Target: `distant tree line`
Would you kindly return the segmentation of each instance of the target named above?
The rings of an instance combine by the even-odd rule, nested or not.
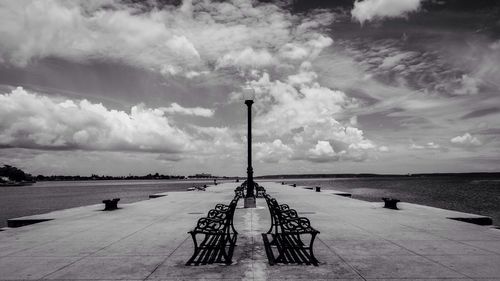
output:
[[[74,181],[97,180],[154,180],[177,179],[184,179],[184,176],[174,175],[165,175],[157,173],[153,174],[150,173],[146,175],[140,176],[131,175],[127,176],[113,176],[92,174],[91,176],[84,176],[76,175],[72,176],[62,175],[52,175],[50,176],[38,175],[34,178],[38,181]]]
[[[75,181],[98,180],[166,180],[170,179],[201,178],[229,178],[227,177],[212,176],[211,174],[198,174],[189,176],[171,175],[166,175],[157,173],[153,174],[150,173],[142,176],[131,175],[125,176],[113,176],[93,174],[89,176],[73,175],[52,175],[48,176],[42,175],[33,176],[16,167],[9,165],[0,166],[0,182],[19,182],[42,181]]]
[[[32,181],[33,179],[32,175],[27,173],[26,173],[20,169],[13,166],[7,165],[2,166],[4,167],[0,167],[0,177],[7,178],[11,181],[19,182],[28,181]]]

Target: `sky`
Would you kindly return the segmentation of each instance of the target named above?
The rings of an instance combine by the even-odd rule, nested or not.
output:
[[[137,1],[127,0],[0,0],[0,163],[17,166],[32,174],[90,175],[94,173],[114,176],[153,173],[188,175],[204,172],[224,176],[243,176],[246,172],[246,98],[253,98],[253,166],[255,175],[321,173],[383,173],[500,172],[500,4],[493,0],[370,0],[358,1],[280,0],[272,1],[230,0]]]

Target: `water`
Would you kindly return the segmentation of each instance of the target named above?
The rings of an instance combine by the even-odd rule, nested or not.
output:
[[[6,227],[6,219],[45,213],[57,210],[102,203],[103,199],[120,198],[120,203],[128,203],[140,201],[148,199],[150,194],[172,191],[184,191],[189,187],[195,185],[200,186],[204,184],[213,184],[213,181],[188,181],[160,180],[136,180],[132,181],[116,180],[108,181],[69,181],[47,182],[38,182],[31,186],[0,186],[0,227]]]
[[[330,189],[347,192],[352,194],[353,198],[369,201],[377,201],[381,202],[381,197],[393,197],[402,201],[435,207],[489,216],[493,219],[494,224],[500,225],[500,177],[458,176],[422,177],[355,178],[319,179],[303,179],[283,180],[288,183],[297,183],[297,185],[313,186],[321,186],[322,190],[326,189]]]

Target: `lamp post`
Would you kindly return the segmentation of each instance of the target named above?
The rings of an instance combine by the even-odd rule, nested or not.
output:
[[[244,89],[245,93],[245,104],[247,105],[248,113],[248,127],[247,138],[248,152],[247,175],[247,189],[244,204],[244,208],[256,208],[256,200],[254,190],[253,172],[252,163],[252,132],[251,128],[252,114],[252,104],[254,103],[253,98],[253,91],[250,87],[246,89]]]

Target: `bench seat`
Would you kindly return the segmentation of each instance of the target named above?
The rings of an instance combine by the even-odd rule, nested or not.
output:
[[[301,264],[318,266],[318,261],[312,253],[311,248],[304,245],[303,241],[296,235],[282,234],[270,234],[262,233],[266,254],[270,265],[274,265],[278,263],[289,264]],[[272,241],[267,237],[271,236]],[[275,251],[272,251],[274,247]]]
[[[268,194],[264,194],[271,216],[271,226],[267,233],[262,233],[263,240],[270,265],[278,263],[291,264],[289,263],[312,265],[318,266],[318,260],[314,257],[313,246],[316,237],[320,232],[312,227],[309,219],[305,217],[299,217],[296,211],[285,204],[278,204],[277,200],[273,198]]]
[[[233,220],[234,214],[239,197],[236,195],[229,205],[217,204],[216,208],[209,211],[207,216],[199,219],[196,226],[193,230],[188,232],[190,234],[194,244],[194,252],[190,259],[186,262],[186,265],[203,265],[217,263],[224,263],[228,265],[232,263],[232,257],[236,244],[238,232],[234,229]]]

